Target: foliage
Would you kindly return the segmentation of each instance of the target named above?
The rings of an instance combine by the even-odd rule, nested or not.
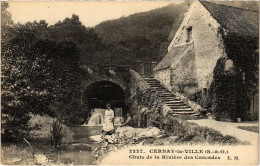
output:
[[[171,5],[161,8],[146,12],[131,15],[127,17],[122,17],[119,19],[107,21],[101,23],[95,27],[95,31],[98,35],[98,37],[102,39],[104,43],[99,44],[101,49],[90,54],[83,55],[83,59],[89,59],[89,55],[93,57],[92,63],[98,63],[127,64],[131,64],[136,61],[159,61],[167,52],[167,47],[169,43],[168,37],[170,41],[177,30],[184,16],[183,13],[187,10],[188,6],[186,2],[178,5]]]
[[[228,58],[223,58],[218,61],[214,70],[213,77],[214,79],[211,85],[209,92],[208,104],[213,114],[219,120],[227,120],[229,119],[235,121],[238,116],[243,120],[247,120],[251,118],[248,114],[250,107],[250,100],[258,91],[259,78],[258,73],[258,61],[257,56],[259,56],[255,51],[258,47],[258,39],[254,37],[245,35],[243,36],[235,34],[230,33],[226,35],[220,30],[220,32],[224,37],[224,43],[226,47],[226,51]],[[233,60],[234,66],[230,71],[225,71],[225,63],[229,59]]]
[[[13,22],[11,18],[11,13],[8,12],[7,9],[9,6],[10,5],[6,2],[3,2],[2,0],[1,5],[1,44],[2,44],[8,40],[8,39],[11,35],[10,36],[11,31],[9,27],[11,27],[13,24]]]
[[[19,144],[2,144],[1,146],[2,160],[2,164],[9,165],[17,164],[16,162],[14,163],[13,164],[12,159],[17,159],[19,162],[19,159],[27,159],[27,162],[23,164],[26,165],[26,164],[30,165],[33,165],[34,163],[33,155],[30,153],[29,153],[28,149],[23,146]],[[21,165],[23,165],[22,163]]]
[[[64,136],[62,132],[62,126],[58,120],[54,120],[51,127],[50,131],[51,135],[51,145],[55,148],[57,148],[61,146],[62,142],[62,137]]]
[[[77,110],[79,104],[78,77],[79,66],[78,68],[79,54],[76,45],[72,42],[64,42],[50,41],[42,38],[40,31],[43,32],[43,29],[47,28],[47,24],[43,21],[39,23],[35,22],[22,25],[17,25],[7,28],[12,29],[12,37],[8,41],[2,42],[1,56],[2,64],[2,132],[3,139],[10,140],[11,138],[20,139],[25,136],[28,129],[27,123],[29,119],[28,115],[29,112],[41,114],[48,114],[52,116],[59,116],[55,113],[68,112],[68,108],[67,105],[75,105]],[[63,107],[57,111],[57,103],[63,104]]]
[[[50,151],[49,147],[45,145],[43,146],[39,146],[40,142],[37,142],[33,147],[33,153],[28,150],[28,146],[24,146],[24,144],[16,143],[17,144],[10,143],[6,143],[2,144],[1,148],[2,152],[2,164],[9,165],[66,165],[73,165],[73,163],[64,163],[60,160],[51,160],[50,154],[46,155],[49,153],[53,153],[53,151]]]
[[[44,165],[49,164],[49,161],[47,157],[43,154],[35,154],[34,156],[36,160],[36,164],[39,165]]]
[[[98,61],[100,57],[94,57],[93,61],[93,57],[94,54],[102,49],[105,49],[105,47],[102,43],[102,39],[99,38],[97,33],[95,32],[93,28],[86,28],[81,22],[78,16],[74,14],[73,14],[71,18],[66,18],[62,21],[60,21],[54,25],[48,27],[48,31],[46,35],[48,39],[61,42],[67,41],[71,41],[75,43],[77,46],[79,50],[79,52],[81,56],[81,63],[91,63],[95,61]]]
[[[247,9],[252,10],[259,10],[259,3],[256,1],[214,1],[214,3],[225,5],[229,6],[233,6],[235,7]]]
[[[230,71],[225,71],[225,63],[227,59],[225,58],[221,58],[223,59],[219,59],[214,70],[214,74],[213,77],[214,79],[209,90],[210,96],[209,96],[212,103],[211,108],[213,115],[215,115],[217,120],[228,120],[230,119],[235,121],[238,115],[237,108],[236,98],[238,94],[239,90],[236,86],[238,77],[235,75],[239,74],[234,69]]]
[[[52,128],[55,121],[57,121],[58,120],[45,115],[43,116],[30,114],[30,119],[28,123],[30,130],[29,134],[31,140],[35,140],[43,142],[47,142],[49,143],[51,136],[51,128]],[[63,135],[62,139],[62,143],[65,144],[69,143],[73,141],[74,134],[72,130],[65,125],[63,124],[61,124],[62,128],[61,133]]]
[[[165,123],[165,127],[164,129],[167,135],[171,135],[178,136],[178,137],[175,141],[176,143],[180,142],[201,143],[206,142],[210,144],[236,144],[240,143],[239,140],[234,137],[226,135],[226,136],[223,135],[219,132],[214,130],[207,127],[203,127],[199,126],[196,124],[188,122],[185,120],[178,119],[173,117],[167,117],[164,123]]]
[[[257,126],[238,126],[238,128],[248,131],[250,131],[254,132],[259,133],[259,127]]]
[[[133,112],[134,116],[133,121],[134,119],[134,126],[138,126],[138,121],[140,121],[140,116],[144,116],[147,117],[147,122],[140,122],[143,123],[147,123],[141,125],[146,126],[155,126],[160,128],[164,127],[163,126],[161,119],[163,119],[162,113],[163,114],[162,110],[163,110],[161,102],[158,96],[154,90],[149,87],[137,73],[133,72],[132,73],[132,77],[130,85],[131,93],[130,91],[131,96],[130,96],[131,112]],[[146,112],[142,112],[140,111],[144,108],[148,109],[147,110]]]

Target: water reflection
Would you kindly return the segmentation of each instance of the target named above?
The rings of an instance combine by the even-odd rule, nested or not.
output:
[[[92,147],[98,144],[98,142],[94,142],[96,141],[90,139],[89,137],[95,135],[100,135],[101,133],[102,126],[75,126],[70,128],[75,132],[75,134],[73,143],[70,144],[63,149],[55,152],[50,158],[55,161],[62,161],[62,163],[66,164],[70,164],[73,162],[74,165],[83,165],[87,164],[88,165],[92,163],[95,160],[94,155],[92,152]]]

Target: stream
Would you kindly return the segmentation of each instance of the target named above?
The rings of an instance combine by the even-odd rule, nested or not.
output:
[[[95,155],[92,151],[92,147],[98,144],[99,143],[94,141],[89,138],[89,137],[95,135],[99,135],[101,132],[102,127],[100,126],[76,126],[71,128],[74,132],[74,142],[70,144],[64,149],[57,151],[53,154],[50,157],[51,160],[57,161],[59,160],[63,162],[61,163],[67,164],[71,164],[73,161],[73,165],[88,165],[92,163],[95,159]]]
[[[74,165],[88,165],[95,161],[95,155],[92,151],[92,147],[93,147],[99,144],[95,141],[89,138],[90,136],[99,135],[101,134],[102,126],[103,122],[104,124],[104,119],[105,109],[97,108],[96,108],[92,110],[91,117],[88,121],[88,123],[83,125],[71,127],[70,128],[74,133],[74,142],[68,145],[64,149],[56,151],[50,158],[55,161],[61,161],[65,164],[69,164],[73,162]],[[117,126],[121,124],[122,116],[122,108],[115,108],[115,112],[118,117],[115,117],[115,121],[114,119],[115,124],[113,125]]]

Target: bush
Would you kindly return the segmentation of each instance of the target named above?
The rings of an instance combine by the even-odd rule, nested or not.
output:
[[[72,130],[65,125],[58,122],[57,121],[57,120],[48,116],[32,115],[32,114],[30,115],[31,119],[29,121],[29,127],[31,128],[30,135],[31,139],[41,140],[45,141],[49,141],[52,136],[51,130],[52,131],[57,131],[57,129],[61,128],[61,129],[60,133],[62,134],[61,143],[65,143],[65,144],[69,143],[73,141],[74,134]],[[55,124],[57,128],[59,125],[59,128],[55,129],[54,130],[54,126],[53,126],[55,122],[60,124]]]
[[[62,143],[62,139],[64,136],[62,132],[62,128],[63,128],[61,124],[58,120],[54,120],[50,129],[51,137],[51,145],[55,148],[60,147]]]
[[[167,117],[166,122],[165,120],[165,126],[164,130],[167,135],[171,135],[178,136],[178,139],[175,140],[178,142],[185,142],[198,143],[207,142],[211,144],[217,144],[215,143],[222,144],[236,144],[240,141],[236,138],[228,135],[224,136],[218,131],[216,131],[207,127],[203,127],[196,125],[198,124],[188,122],[188,121],[171,117]]]

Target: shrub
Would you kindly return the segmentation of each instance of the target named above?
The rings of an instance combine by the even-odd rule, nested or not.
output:
[[[62,128],[63,128],[61,124],[58,120],[54,120],[50,129],[51,137],[51,145],[55,148],[60,147],[62,143],[62,139],[64,136],[62,132]]]
[[[227,135],[228,136],[224,136],[218,131],[216,131],[207,127],[203,127],[196,125],[198,124],[188,122],[188,121],[171,117],[167,117],[165,123],[164,127],[165,126],[164,130],[167,135],[171,135],[178,136],[178,139],[175,140],[178,142],[185,142],[198,143],[207,142],[211,144],[219,143],[220,144],[236,144],[240,142],[237,138]]]
[[[30,134],[29,132],[31,139],[32,139],[44,141],[49,141],[52,135],[51,134],[51,129],[53,129],[53,125],[56,120],[55,119],[48,116],[32,115],[32,114],[30,115],[31,119],[29,121],[29,126],[31,129]],[[61,128],[61,132],[63,136],[61,140],[62,143],[66,143],[66,144],[73,141],[74,134],[72,130],[65,125],[60,123],[62,130]],[[56,130],[55,128],[54,132]]]

